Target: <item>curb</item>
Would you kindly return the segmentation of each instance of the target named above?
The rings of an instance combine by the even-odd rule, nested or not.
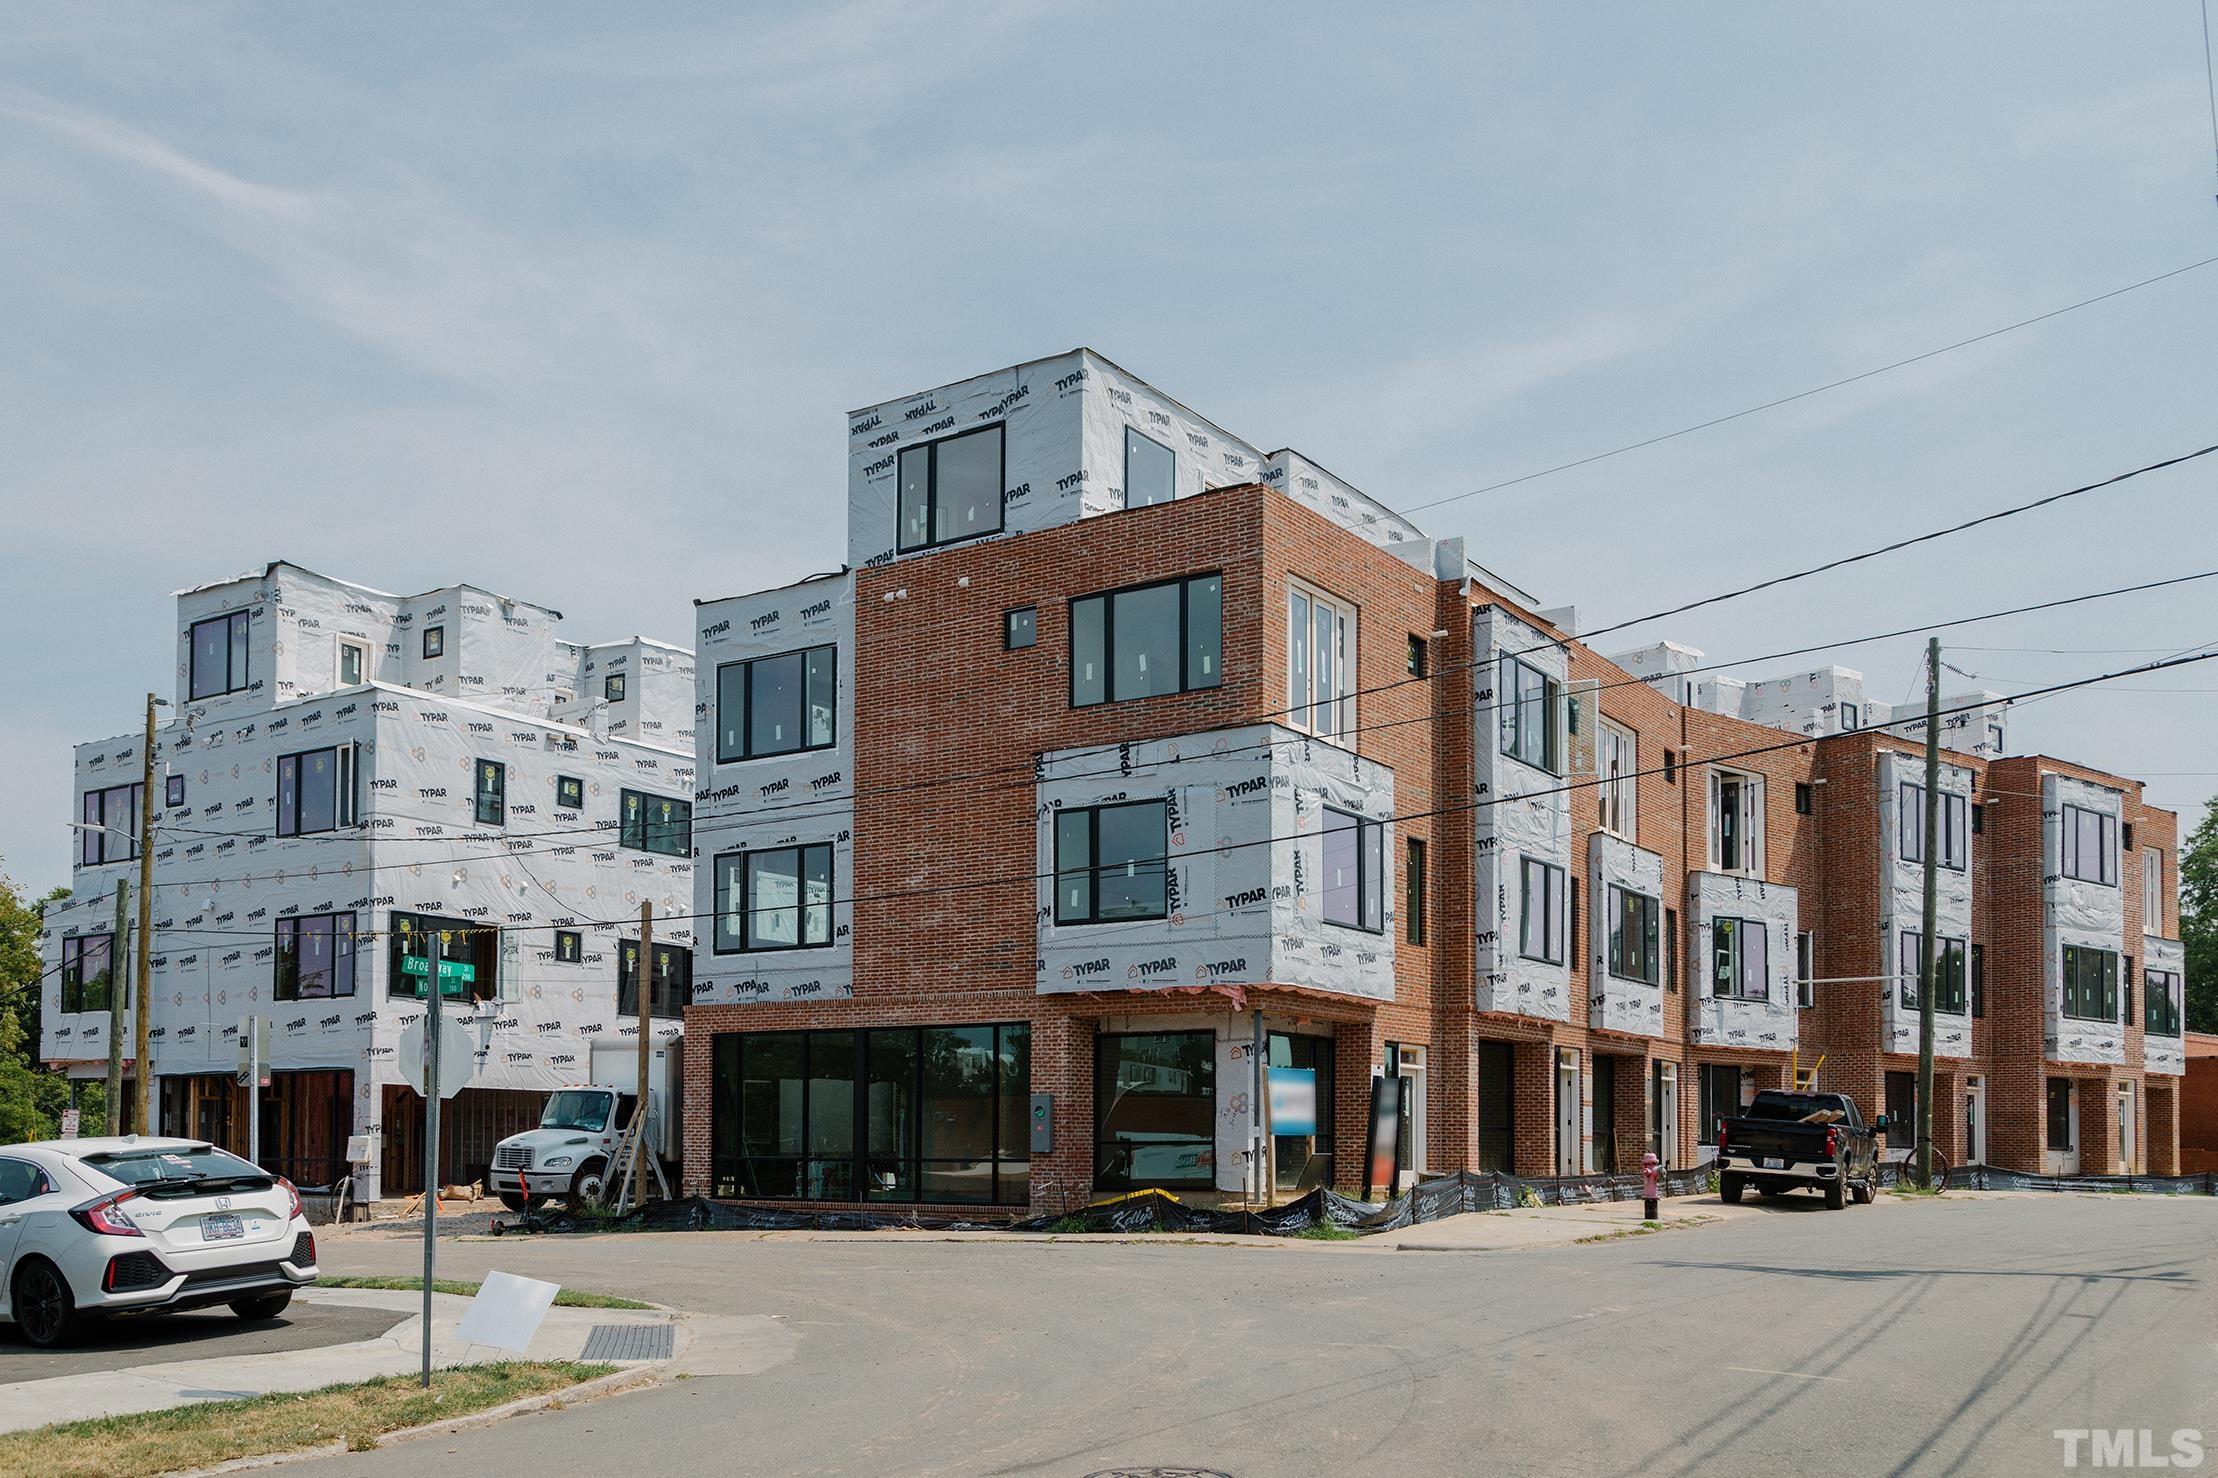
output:
[[[371,1446],[376,1449],[416,1438],[464,1431],[574,1400],[589,1400],[659,1380],[661,1364],[624,1369],[555,1391],[542,1393],[453,1418],[379,1434]],[[164,1478],[204,1478],[269,1468],[287,1463],[340,1455],[350,1451],[343,1438],[317,1446],[235,1459],[213,1466],[172,1472]]]

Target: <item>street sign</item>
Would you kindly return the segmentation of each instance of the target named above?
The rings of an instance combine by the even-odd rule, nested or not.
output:
[[[270,1024],[268,1018],[241,1017],[238,1043],[235,1082],[238,1087],[258,1086],[269,1087],[271,1080],[271,1045]]]
[[[66,1140],[78,1138],[80,1130],[80,1111],[74,1108],[63,1110],[60,1119],[59,1137]]]
[[[466,1028],[459,1021],[443,1017],[440,1022],[440,1095],[442,1099],[453,1098],[476,1072],[476,1045]],[[424,1019],[419,1019],[402,1030],[397,1047],[397,1065],[405,1080],[422,1096],[428,1075],[428,1037]]]
[[[452,996],[461,993],[451,988],[453,984],[474,982],[475,968],[472,962],[442,959],[439,963],[439,976],[443,995]],[[408,976],[428,977],[430,962],[427,956],[402,955],[401,960],[401,973]]]

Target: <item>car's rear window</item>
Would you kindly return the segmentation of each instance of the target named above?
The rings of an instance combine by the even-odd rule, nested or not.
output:
[[[1767,1091],[1758,1094],[1748,1110],[1748,1117],[1769,1120],[1800,1121],[1817,1112],[1839,1112],[1840,1102],[1834,1095],[1796,1094]]]
[[[267,1174],[238,1156],[205,1144],[164,1149],[119,1151],[85,1156],[82,1162],[119,1181],[134,1186],[155,1186],[168,1182],[267,1180]]]

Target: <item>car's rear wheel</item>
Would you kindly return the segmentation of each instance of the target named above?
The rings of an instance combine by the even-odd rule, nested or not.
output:
[[[291,1290],[282,1290],[232,1301],[229,1306],[235,1315],[245,1320],[265,1320],[275,1318],[287,1308],[292,1298]]]
[[[580,1167],[573,1179],[567,1199],[572,1210],[581,1210],[604,1201],[606,1193],[606,1161],[595,1157]]]
[[[1719,1186],[1721,1200],[1727,1204],[1737,1204],[1742,1200],[1743,1180],[1738,1174],[1721,1172]]]
[[[1850,1194],[1855,1204],[1869,1204],[1875,1199],[1875,1189],[1869,1182],[1854,1182],[1850,1188]]]
[[[1844,1186],[1842,1180],[1835,1178],[1824,1183],[1824,1203],[1827,1209],[1832,1210],[1842,1209],[1845,1204]]]
[[[42,1259],[32,1259],[19,1268],[12,1290],[12,1314],[19,1332],[28,1343],[39,1348],[55,1348],[68,1342],[76,1322],[73,1294],[58,1269]]]

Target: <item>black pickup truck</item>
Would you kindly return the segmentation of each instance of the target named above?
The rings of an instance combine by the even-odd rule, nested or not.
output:
[[[1875,1197],[1879,1161],[1876,1136],[1888,1127],[1885,1115],[1867,1126],[1852,1098],[1842,1094],[1767,1090],[1758,1093],[1743,1115],[1720,1121],[1715,1163],[1722,1200],[1739,1203],[1744,1187],[1750,1184],[1767,1196],[1795,1188],[1821,1189],[1828,1209],[1840,1209],[1850,1195],[1861,1205]]]

